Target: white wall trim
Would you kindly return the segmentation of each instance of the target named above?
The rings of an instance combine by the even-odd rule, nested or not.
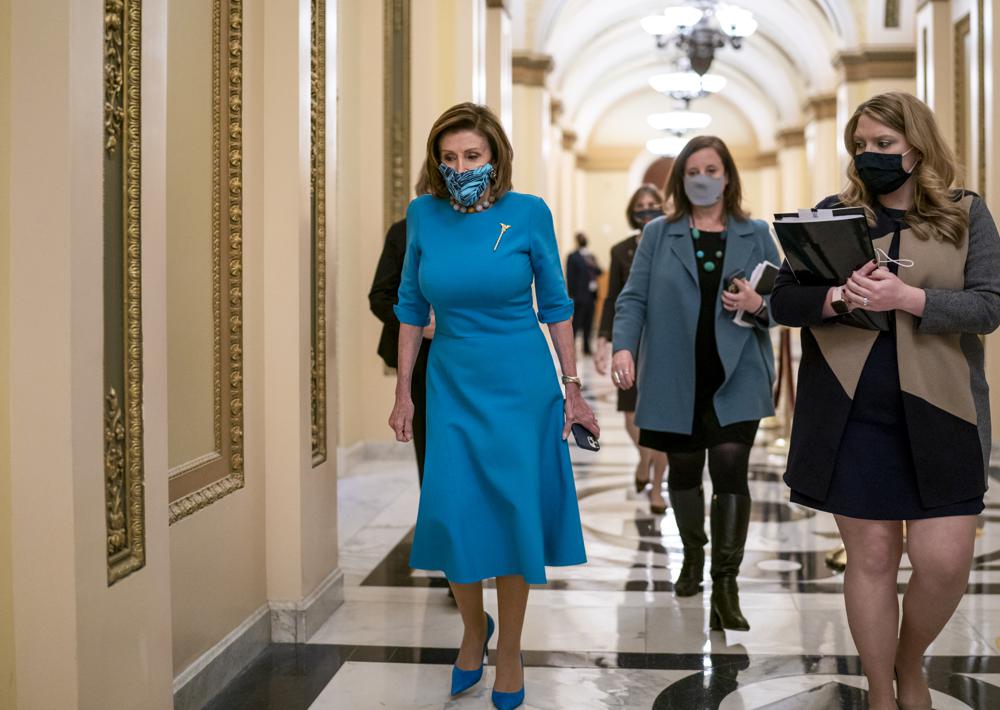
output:
[[[264,604],[222,639],[176,676],[173,682],[174,710],[200,709],[235,677],[269,644],[271,636],[271,621],[269,604]]]
[[[305,643],[330,617],[344,601],[344,572],[337,567],[310,595],[300,601],[270,601],[270,619],[271,641],[277,643]]]

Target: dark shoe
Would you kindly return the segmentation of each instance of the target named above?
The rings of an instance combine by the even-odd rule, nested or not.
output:
[[[749,522],[751,501],[748,496],[729,494],[713,495],[711,510],[711,528],[712,550],[711,575],[713,582],[711,605],[710,628],[714,630],[728,629],[746,631],[751,628],[740,608],[738,593],[737,577],[743,557]]]
[[[674,511],[684,550],[684,560],[680,574],[674,585],[675,594],[680,597],[692,596],[701,593],[705,558],[704,547],[708,540],[704,530],[705,505],[703,488],[698,488],[683,490],[668,489],[670,504]]]

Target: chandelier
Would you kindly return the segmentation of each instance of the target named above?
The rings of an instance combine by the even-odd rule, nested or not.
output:
[[[677,101],[682,102],[686,107],[693,100],[721,91],[726,86],[726,79],[720,75],[712,74],[699,75],[693,71],[677,71],[655,75],[649,78],[649,85],[658,92],[664,94]]]
[[[652,15],[642,19],[641,26],[648,33],[655,36],[657,47],[663,49],[673,43],[688,57],[692,69],[699,75],[705,75],[714,59],[715,51],[729,45],[736,49],[742,47],[742,40],[755,32],[758,25],[751,12],[743,8],[710,0],[694,0],[691,4],[672,6],[665,9],[661,15]]]
[[[680,136],[690,131],[705,129],[711,122],[711,116],[706,113],[702,113],[685,110],[676,110],[665,113],[656,113],[648,116],[647,123],[654,129]]]
[[[649,140],[646,144],[646,149],[651,153],[656,155],[673,157],[679,154],[686,144],[688,139],[680,136],[667,136]]]

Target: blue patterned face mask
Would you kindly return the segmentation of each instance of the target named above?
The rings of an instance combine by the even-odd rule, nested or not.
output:
[[[459,173],[449,166],[441,163],[438,168],[453,199],[459,204],[465,207],[472,207],[481,199],[487,188],[494,171],[490,163]]]

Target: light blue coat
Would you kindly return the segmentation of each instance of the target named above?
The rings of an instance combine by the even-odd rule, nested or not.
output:
[[[644,429],[691,434],[695,401],[695,343],[701,297],[696,259],[687,217],[669,223],[664,216],[646,224],[626,285],[617,299],[613,331],[613,351],[629,350],[638,363],[638,398],[635,424]],[[773,414],[772,384],[774,379],[773,351],[766,327],[743,328],[732,322],[733,314],[722,307],[721,288],[716,296],[715,327],[717,345],[726,379],[714,396],[715,411],[722,426],[745,420],[757,420]],[[729,218],[722,277],[742,268],[748,278],[756,265],[765,259],[780,266],[778,251],[765,222],[758,220],[743,221]]]

